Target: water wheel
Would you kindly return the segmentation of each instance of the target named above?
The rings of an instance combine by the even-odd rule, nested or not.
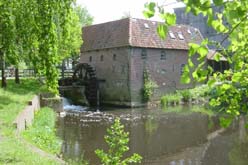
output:
[[[96,75],[96,73],[93,67],[86,63],[79,63],[81,64],[77,64],[74,70],[73,77],[73,82],[77,84],[77,85],[81,85],[85,86],[85,94],[86,98],[91,106],[96,106],[97,104],[98,87],[98,83]]]

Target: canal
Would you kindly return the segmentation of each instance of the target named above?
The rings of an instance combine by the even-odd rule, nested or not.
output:
[[[226,131],[218,134],[220,129],[217,119],[195,111],[201,111],[202,108],[188,106],[186,107],[171,107],[166,110],[156,109],[115,109],[105,108],[100,111],[95,112],[91,111],[87,111],[87,108],[80,107],[76,107],[66,110],[66,117],[59,117],[57,123],[57,132],[63,143],[62,148],[62,154],[65,159],[79,160],[83,159],[88,161],[91,164],[100,164],[99,160],[96,156],[94,150],[101,149],[107,150],[107,146],[103,139],[106,134],[106,130],[113,122],[117,116],[125,126],[125,130],[129,132],[130,141],[129,144],[130,151],[124,156],[129,156],[133,153],[138,153],[143,157],[142,164],[153,165],[211,165],[248,164],[248,142],[244,142],[240,143],[237,129],[234,125]]]

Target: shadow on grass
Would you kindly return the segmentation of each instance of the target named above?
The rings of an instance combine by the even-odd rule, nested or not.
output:
[[[6,96],[0,96],[0,109],[1,109],[5,106],[11,104],[9,103],[13,103],[13,100]]]
[[[20,84],[17,84],[13,81],[15,80],[8,80],[8,85],[6,90],[13,93],[20,95],[23,95],[33,93],[35,94],[40,92],[41,91],[43,90],[41,89],[43,85],[38,82],[37,80],[33,79],[23,79]]]

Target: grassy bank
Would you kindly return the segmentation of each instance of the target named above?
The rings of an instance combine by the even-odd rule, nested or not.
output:
[[[43,150],[50,153],[55,154],[59,154],[61,147],[61,142],[57,136],[56,137],[55,128],[56,114],[52,109],[48,108],[43,108],[35,114],[35,119],[32,126],[26,130],[22,132],[22,136],[29,141]]]
[[[59,164],[53,160],[47,159],[49,158],[42,157],[38,154],[33,152],[16,136],[13,125],[12,123],[20,111],[26,106],[28,101],[32,99],[34,95],[44,90],[41,84],[39,84],[36,80],[32,79],[26,79],[21,81],[21,84],[15,84],[13,80],[8,80],[8,86],[5,90],[0,87],[0,135],[1,133],[0,142],[0,164],[55,164]]]
[[[194,103],[205,102],[208,100],[208,96],[209,88],[207,85],[202,85],[192,89],[177,90],[176,92],[169,94],[167,94],[161,97],[161,105],[164,107],[172,105],[176,105],[186,103],[190,103],[188,102]]]

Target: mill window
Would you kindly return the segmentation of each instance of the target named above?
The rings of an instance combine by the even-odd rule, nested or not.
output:
[[[103,61],[104,60],[104,56],[102,55],[101,54],[100,61]]]
[[[146,49],[142,49],[141,53],[141,57],[142,59],[146,59],[147,57],[147,50]]]
[[[166,54],[164,50],[162,52],[161,50],[161,55],[160,59],[162,60],[166,60]]]
[[[92,62],[92,56],[89,57],[89,62]]]
[[[116,54],[113,54],[113,61],[116,61]]]
[[[181,64],[180,73],[180,75],[182,75],[184,71],[185,64]]]

